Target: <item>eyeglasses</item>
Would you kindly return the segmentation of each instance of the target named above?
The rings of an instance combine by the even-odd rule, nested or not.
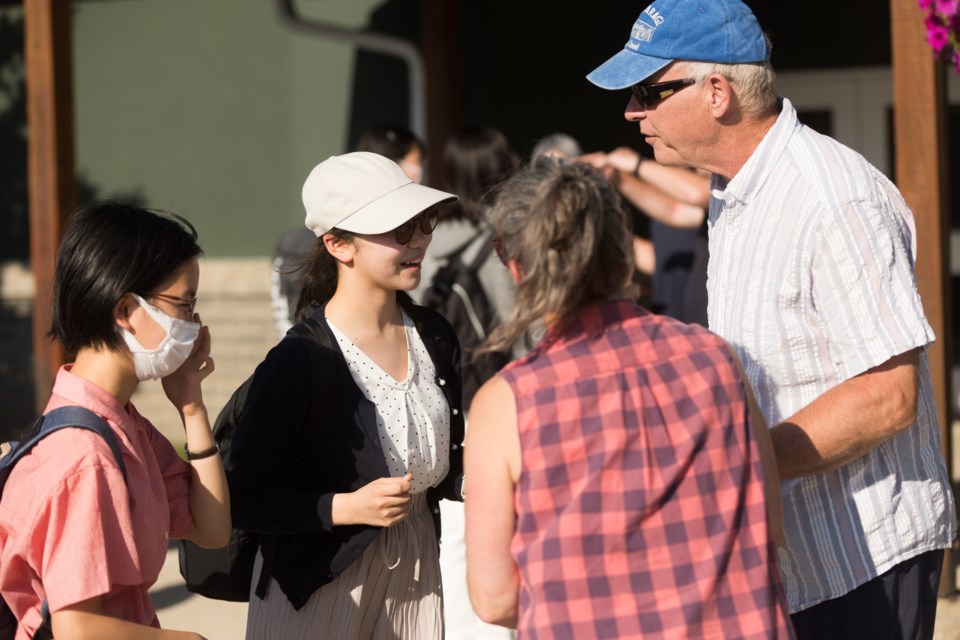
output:
[[[193,314],[197,301],[196,297],[189,299],[165,294],[153,293],[149,293],[143,297],[155,298],[169,302],[179,307],[187,313],[191,315]]]
[[[630,89],[634,97],[643,108],[648,109],[653,107],[663,100],[685,87],[696,83],[696,80],[691,78],[679,79],[657,83],[647,84],[638,83],[631,86]]]
[[[398,244],[405,245],[410,242],[413,237],[418,226],[423,234],[428,235],[432,233],[438,224],[439,216],[439,212],[437,208],[433,207],[402,224],[394,229],[394,235]]]

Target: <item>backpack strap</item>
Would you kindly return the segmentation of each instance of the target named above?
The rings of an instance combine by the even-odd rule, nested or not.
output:
[[[25,434],[25,438],[10,451],[11,458],[7,463],[8,470],[31,451],[41,440],[53,433],[65,428],[81,428],[98,434],[109,446],[126,482],[127,478],[125,466],[117,439],[113,431],[105,421],[90,410],[77,406],[66,406],[51,411],[38,417]],[[34,640],[44,640],[53,638],[51,615],[48,602],[45,598],[41,603],[40,614],[43,620],[33,636]]]
[[[118,441],[113,431],[105,421],[90,410],[77,406],[66,406],[51,411],[39,417],[24,434],[24,438],[13,446],[8,454],[10,458],[4,465],[9,469],[30,452],[42,440],[49,435],[64,428],[81,428],[98,434],[109,446],[125,480],[127,476]]]
[[[48,434],[60,429],[68,427],[81,428],[94,432],[104,439],[110,448],[126,483],[127,475],[119,444],[114,432],[105,421],[93,412],[78,406],[66,406],[54,410],[46,414],[41,430]]]
[[[332,406],[335,382],[334,367],[334,359],[331,354],[332,346],[330,339],[321,322],[314,313],[292,327],[286,334],[295,336],[304,342],[312,363],[311,374],[315,383],[315,392],[311,397],[309,416],[310,423],[323,425],[328,421]],[[277,535],[265,538],[261,537],[260,547],[263,561],[259,578],[254,594],[261,599],[265,598],[279,541]],[[307,443],[309,431],[305,430],[302,442]]]

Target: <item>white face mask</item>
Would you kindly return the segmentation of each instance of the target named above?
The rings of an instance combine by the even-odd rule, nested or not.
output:
[[[189,356],[199,335],[201,324],[171,317],[158,308],[151,305],[138,295],[132,294],[147,314],[165,330],[166,336],[155,349],[150,350],[143,347],[132,333],[118,326],[117,328],[133,356],[136,374],[139,381],[162,378],[177,370]]]

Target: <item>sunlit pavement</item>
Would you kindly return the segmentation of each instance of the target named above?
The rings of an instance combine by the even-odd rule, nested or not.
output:
[[[235,640],[244,638],[246,618],[246,603],[235,603],[212,600],[191,594],[185,590],[178,568],[178,559],[176,548],[168,550],[167,559],[157,584],[150,591],[157,607],[160,621],[163,628],[197,632],[210,640]],[[934,640],[960,640],[960,596],[939,599],[937,622]]]
[[[235,640],[244,638],[246,623],[246,603],[227,602],[208,599],[188,592],[179,573],[178,556],[175,546],[168,550],[166,561],[158,581],[151,590],[151,595],[158,610],[158,617],[163,628],[194,632],[199,633],[209,640]]]

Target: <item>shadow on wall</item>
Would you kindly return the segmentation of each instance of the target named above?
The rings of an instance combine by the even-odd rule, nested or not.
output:
[[[409,70],[406,64],[398,58],[358,48],[355,55],[350,118],[345,149],[354,149],[361,135],[372,125],[387,122],[411,125],[409,105]],[[371,12],[367,30],[404,39],[418,46],[420,39],[420,9],[416,0],[388,0]],[[422,136],[426,132],[417,132]]]

